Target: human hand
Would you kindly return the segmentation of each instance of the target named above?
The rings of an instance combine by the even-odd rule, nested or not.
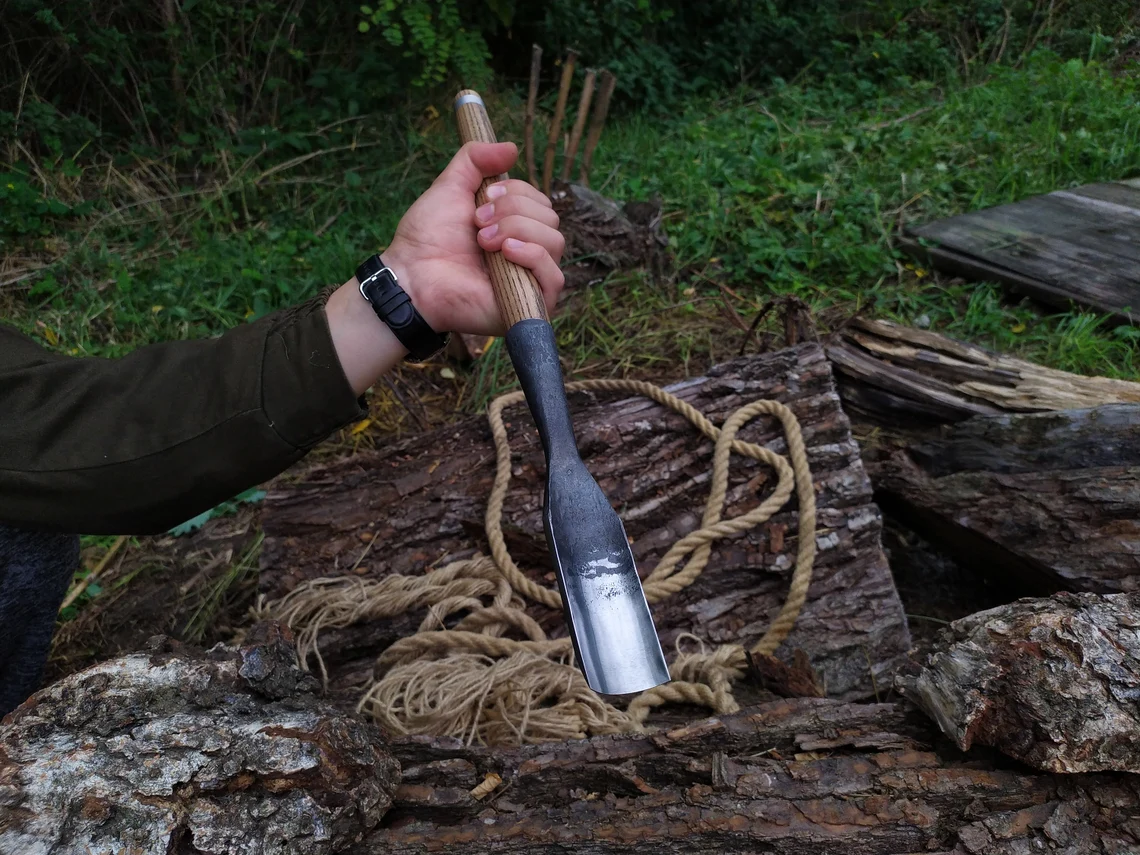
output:
[[[383,261],[393,270],[419,312],[434,330],[480,334],[502,334],[505,330],[484,265],[482,250],[501,251],[506,259],[532,271],[542,290],[548,309],[552,313],[565,280],[558,265],[566,244],[558,229],[559,219],[547,197],[524,180],[510,179],[488,187],[489,211],[476,211],[475,194],[484,178],[507,172],[519,157],[514,143],[466,143],[431,186],[403,215],[389,248],[382,253]]]

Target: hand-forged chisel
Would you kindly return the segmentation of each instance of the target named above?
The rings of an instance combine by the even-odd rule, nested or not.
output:
[[[559,582],[566,619],[580,665],[591,688],[603,694],[626,694],[642,691],[670,680],[668,670],[621,520],[580,458],[571,422],[554,332],[549,322],[542,293],[531,272],[508,261],[498,252],[484,254],[496,301],[508,330],[505,341],[540,436],[547,463],[544,527]],[[472,90],[459,92],[454,107],[462,141],[497,142],[481,97]],[[476,205],[485,205],[488,185],[507,178],[506,174],[485,179],[476,195]]]

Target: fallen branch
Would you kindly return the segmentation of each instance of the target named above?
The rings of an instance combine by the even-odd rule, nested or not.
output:
[[[65,598],[60,607],[61,612],[70,606],[87,590],[88,586],[97,579],[120,548],[127,541],[128,537],[124,535],[118,537],[106,551],[96,565],[86,576],[75,585]]]

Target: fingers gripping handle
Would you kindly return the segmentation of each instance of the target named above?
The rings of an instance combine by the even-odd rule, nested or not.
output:
[[[540,286],[530,271],[505,259],[501,252],[484,252],[489,275],[499,310],[508,329],[523,319],[548,319],[545,303]],[[472,90],[463,90],[456,97],[454,108],[460,136],[464,143],[473,141],[493,143],[497,141],[484,104],[480,96]],[[487,202],[486,189],[490,184],[507,179],[507,174],[484,179],[476,195],[476,205],[481,206]]]

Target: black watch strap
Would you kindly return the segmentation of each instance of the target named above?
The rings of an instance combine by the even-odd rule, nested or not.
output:
[[[450,336],[434,331],[412,304],[410,296],[399,286],[397,277],[383,262],[380,255],[374,255],[357,267],[356,276],[362,296],[369,302],[377,316],[390,328],[400,342],[409,352],[408,359],[415,362],[425,361],[439,352],[447,345]]]

